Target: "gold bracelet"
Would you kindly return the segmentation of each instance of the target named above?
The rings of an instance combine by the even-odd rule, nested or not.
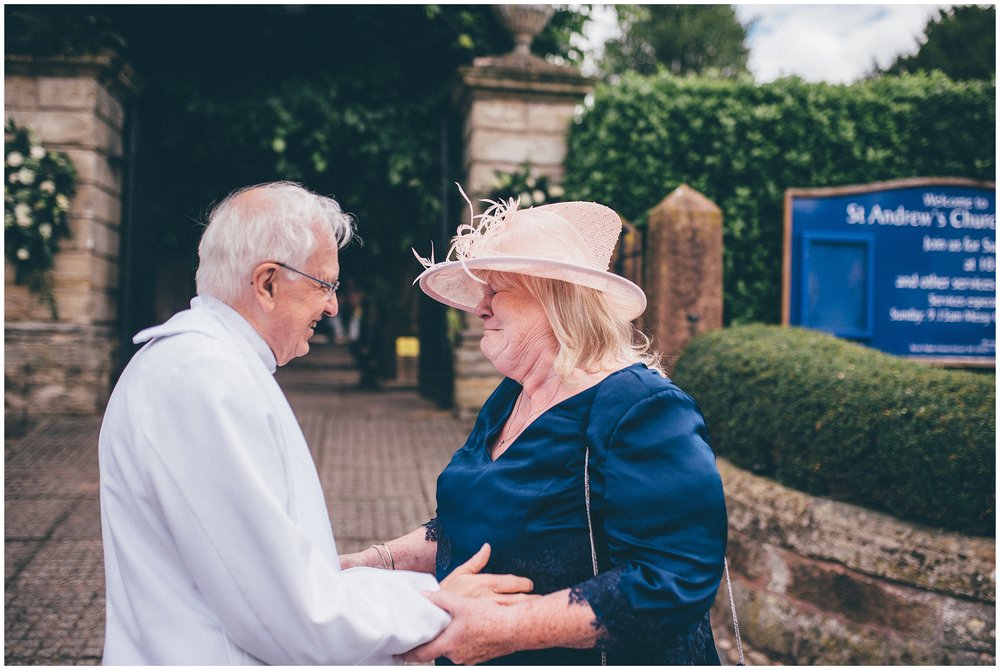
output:
[[[375,549],[381,560],[383,564],[384,569],[388,570],[389,566],[385,558],[382,554],[377,545],[372,544],[371,547]]]

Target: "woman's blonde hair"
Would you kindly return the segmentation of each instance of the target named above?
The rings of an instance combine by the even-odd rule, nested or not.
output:
[[[521,274],[491,271],[480,274],[498,287],[505,288],[521,287],[530,293],[542,306],[559,346],[555,362],[555,370],[565,379],[577,368],[593,373],[607,364],[626,366],[639,362],[665,376],[660,363],[660,355],[651,350],[651,340],[631,322],[619,316],[620,312],[605,293],[591,288],[563,281]]]

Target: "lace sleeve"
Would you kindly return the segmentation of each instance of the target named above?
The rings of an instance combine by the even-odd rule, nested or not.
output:
[[[609,650],[613,650],[627,644],[629,638],[647,639],[656,634],[653,620],[649,617],[645,620],[632,611],[627,600],[621,592],[622,568],[614,568],[571,588],[569,596],[570,604],[588,604],[595,613],[594,628],[599,631],[599,646]]]
[[[569,596],[570,605],[588,603],[595,614],[593,625],[598,631],[598,648],[606,650],[615,663],[624,662],[628,659],[658,659],[662,665],[683,665],[704,662],[697,659],[710,658],[709,648],[714,651],[709,615],[707,611],[693,623],[678,631],[665,630],[658,617],[634,611],[622,592],[622,568],[614,568],[571,588]]]
[[[425,528],[425,540],[429,542],[437,542],[439,539],[441,531],[441,525],[437,517],[435,517],[421,525]]]

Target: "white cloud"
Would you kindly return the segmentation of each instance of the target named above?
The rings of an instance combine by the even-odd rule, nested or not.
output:
[[[594,5],[591,9],[591,20],[586,23],[581,36],[573,35],[571,39],[575,45],[582,49],[584,56],[581,71],[585,74],[592,76],[597,74],[597,62],[603,54],[605,42],[620,37],[621,32],[617,23],[617,15],[615,9],[610,5]]]
[[[917,40],[922,34],[929,19],[937,15],[938,10],[952,5],[864,5],[860,4],[808,5],[795,4],[767,5],[737,4],[735,8],[739,18],[745,25],[754,20],[748,35],[750,51],[749,68],[758,82],[767,82],[783,76],[797,75],[808,81],[825,81],[833,83],[849,83],[859,79],[872,70],[875,63],[882,67],[888,66],[901,54],[915,53],[918,47]]]

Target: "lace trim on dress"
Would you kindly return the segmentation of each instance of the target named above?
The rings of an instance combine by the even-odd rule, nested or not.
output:
[[[437,517],[435,517],[421,525],[425,528],[425,541],[432,542],[437,542],[442,531],[442,527]]]
[[[603,633],[598,644],[606,650],[615,663],[628,663],[630,659],[656,659],[660,665],[698,665],[712,662],[715,652],[708,610],[692,624],[679,631],[667,631],[658,617],[637,612],[630,607],[621,590],[622,568],[618,567],[604,572],[570,589],[569,603],[573,604],[588,603],[595,613],[594,627]]]

